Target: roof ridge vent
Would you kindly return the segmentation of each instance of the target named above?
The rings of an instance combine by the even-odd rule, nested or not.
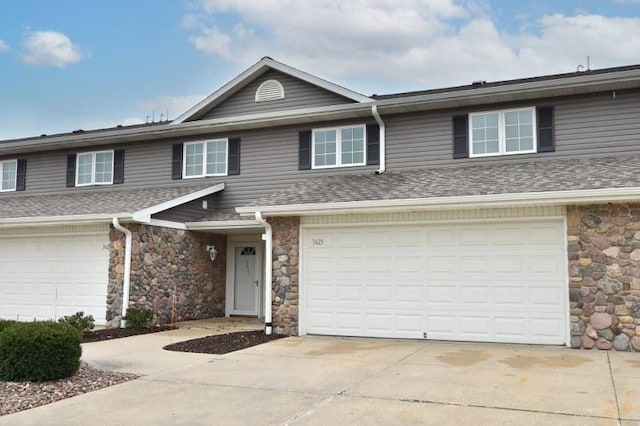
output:
[[[260,102],[271,101],[280,99],[284,99],[285,95],[284,88],[280,82],[274,79],[270,79],[263,82],[258,88],[255,95],[255,102]]]

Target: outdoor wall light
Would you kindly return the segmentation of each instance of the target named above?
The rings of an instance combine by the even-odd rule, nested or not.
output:
[[[206,248],[206,250],[209,254],[210,258],[212,262],[214,261],[217,255],[217,250],[216,250],[214,245],[207,245]]]

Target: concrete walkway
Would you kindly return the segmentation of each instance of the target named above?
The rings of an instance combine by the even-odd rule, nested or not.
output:
[[[291,337],[222,356],[179,353],[161,357],[156,349],[167,343],[165,332],[131,339],[147,338],[137,351],[120,354],[122,365],[114,365],[115,348],[102,360],[92,344],[86,345],[86,357],[90,354],[94,365],[110,366],[121,371],[135,371],[147,374],[140,379],[31,410],[0,418],[0,425],[34,425],[49,424],[72,425],[154,424],[167,425],[318,425],[351,424],[374,425],[414,424],[613,425],[635,425],[640,423],[640,354],[574,350],[551,347],[312,337]],[[122,347],[130,344],[113,340],[109,344]]]

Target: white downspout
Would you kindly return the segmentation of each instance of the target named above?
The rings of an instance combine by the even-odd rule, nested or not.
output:
[[[120,323],[120,327],[123,328],[127,327],[124,318],[127,312],[129,306],[130,286],[132,241],[132,235],[131,231],[120,224],[117,217],[114,217],[112,222],[115,229],[125,234],[125,249],[124,260],[125,258],[124,273],[123,291],[122,302],[122,319]]]
[[[379,138],[380,160],[380,168],[376,172],[376,174],[381,174],[385,172],[386,168],[386,128],[385,124],[381,118],[377,109],[377,105],[372,105],[372,114],[379,126]]]
[[[255,219],[265,228],[265,232],[262,236],[262,238],[265,242],[265,260],[264,307],[265,335],[272,335],[272,230],[271,226],[262,216],[261,211],[255,211]]]

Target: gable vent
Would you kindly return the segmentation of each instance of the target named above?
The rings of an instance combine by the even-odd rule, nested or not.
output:
[[[284,99],[285,95],[284,93],[284,89],[281,83],[276,80],[267,80],[261,84],[258,88],[256,92],[255,98],[255,102],[260,102],[276,100],[280,99]]]

